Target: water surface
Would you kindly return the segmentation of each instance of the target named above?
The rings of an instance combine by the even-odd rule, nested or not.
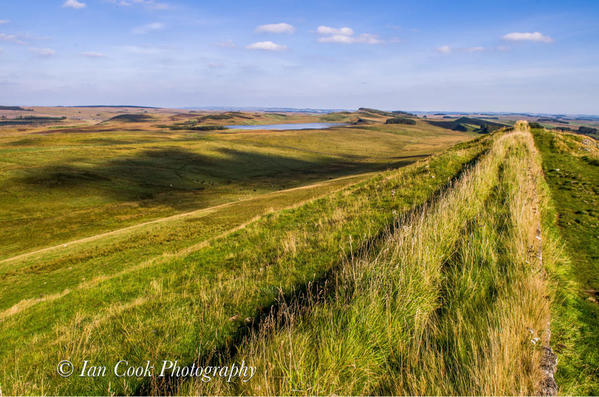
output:
[[[290,123],[285,124],[279,124],[257,125],[231,125],[225,126],[230,129],[253,130],[291,130],[314,129],[323,129],[338,126],[343,126],[348,124],[342,123],[296,123],[294,124]]]

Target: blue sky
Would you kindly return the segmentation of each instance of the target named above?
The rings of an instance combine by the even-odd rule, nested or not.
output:
[[[499,111],[598,114],[599,110],[599,1],[459,1],[305,1],[252,1],[118,0],[2,0],[0,6],[0,104],[42,105],[131,104],[163,106],[244,106],[354,108],[363,106],[387,109],[425,110]]]

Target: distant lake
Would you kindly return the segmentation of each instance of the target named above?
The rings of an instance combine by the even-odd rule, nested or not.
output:
[[[230,129],[253,130],[291,130],[314,129],[323,129],[338,126],[343,126],[348,124],[342,123],[297,123],[295,124],[289,123],[285,124],[280,124],[258,125],[231,125],[225,126]]]

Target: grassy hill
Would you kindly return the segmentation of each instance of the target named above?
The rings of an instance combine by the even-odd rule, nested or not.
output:
[[[536,228],[539,221],[537,185],[542,177],[531,135],[524,130],[487,139],[490,149],[454,183],[424,206],[397,218],[394,228],[387,231],[377,243],[347,258],[340,268],[320,290],[290,301],[288,305],[245,339],[232,360],[252,360],[264,376],[252,383],[193,383],[184,387],[187,393],[248,394],[408,394],[536,394],[544,377],[539,367],[547,334],[546,322],[549,317],[549,303],[544,297],[547,291],[547,281],[539,269],[543,267],[533,247],[538,247]]]
[[[6,394],[220,394],[398,394],[407,395],[538,394],[552,386],[553,350],[560,357],[555,376],[562,393],[597,394],[597,233],[597,142],[588,137],[529,129],[526,122],[478,136],[415,120],[415,124],[384,124],[390,116],[363,109],[356,113],[319,116],[230,112],[221,114],[151,114],[155,121],[177,123],[193,120],[227,123],[233,118],[250,124],[285,119],[296,123],[316,116],[345,121],[367,116],[370,124],[301,131],[206,131],[172,130],[141,123],[134,129],[99,124],[72,132],[48,130],[9,131],[0,138],[0,242],[5,249],[0,256],[0,386]],[[69,359],[80,371],[85,361],[110,368],[122,358],[136,365],[168,359],[184,365],[222,366],[243,362],[256,367],[257,375],[250,382],[152,377],[115,377],[110,370],[105,377],[59,377],[56,363]]]
[[[352,127],[323,130],[189,135],[172,133],[165,137],[151,132],[80,134],[55,133],[25,137],[18,135],[4,141],[5,159],[10,155],[13,166],[4,168],[6,189],[28,199],[13,203],[5,195],[3,211],[14,216],[5,226],[3,237],[15,256],[1,261],[2,305],[0,332],[0,360],[14,369],[3,389],[20,393],[47,390],[58,393],[106,393],[109,386],[117,393],[131,393],[151,386],[141,378],[122,383],[112,379],[64,379],[55,374],[54,360],[66,356],[80,364],[86,359],[106,363],[125,353],[135,360],[158,354],[170,355],[192,363],[200,345],[203,352],[226,347],[246,325],[245,318],[259,318],[261,311],[275,303],[281,291],[289,293],[332,270],[349,249],[363,244],[386,229],[395,215],[423,202],[484,150],[483,142],[455,148],[450,155],[439,156],[400,171],[374,172],[378,170],[405,166],[471,136],[445,132],[421,124],[407,129],[397,126],[371,126],[366,129]],[[29,235],[22,220],[25,215],[28,223],[47,234]],[[18,362],[9,365],[10,351],[23,351]],[[206,190],[195,190],[207,178],[212,182]],[[105,234],[107,226],[126,228]],[[214,197],[210,207],[201,197]],[[85,163],[69,160],[85,156]],[[36,245],[44,250],[31,252]],[[189,291],[203,291],[199,296]]]
[[[479,133],[488,133],[507,126],[504,124],[490,121],[476,118],[464,117],[460,117],[456,119],[448,121],[443,121],[429,120],[428,122],[432,125],[456,131],[460,131],[464,132],[469,131],[473,131]]]
[[[153,120],[152,116],[151,116],[147,114],[120,114],[122,115],[115,116],[107,121],[124,122],[133,123],[144,122]]]

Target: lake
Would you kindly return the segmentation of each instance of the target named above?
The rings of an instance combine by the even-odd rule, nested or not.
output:
[[[253,130],[291,130],[314,129],[323,129],[338,126],[343,126],[348,124],[342,123],[298,123],[294,124],[289,123],[285,124],[280,124],[258,125],[231,125],[225,126],[230,129]]]

